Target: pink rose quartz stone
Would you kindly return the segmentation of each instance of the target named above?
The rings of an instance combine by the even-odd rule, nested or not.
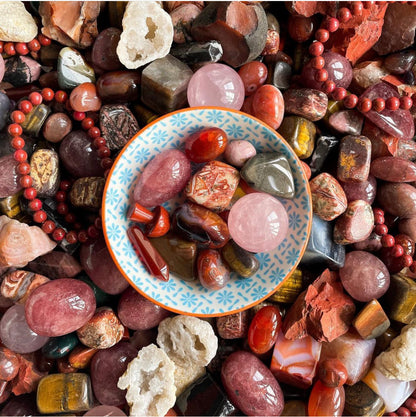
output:
[[[242,167],[247,160],[256,155],[256,150],[254,146],[248,141],[244,140],[236,140],[229,142],[225,150],[224,155],[225,159],[232,165],[238,167]]]
[[[157,155],[149,162],[140,176],[134,191],[134,200],[145,207],[151,207],[159,205],[167,201],[175,196],[186,186],[191,174],[191,167],[190,162],[183,152],[175,149],[171,149],[163,152]]]
[[[254,193],[245,195],[234,204],[229,213],[228,222],[229,231],[232,238],[239,246],[251,252],[267,252],[275,249],[286,237],[288,230],[288,215],[282,203],[277,199],[266,193]]]

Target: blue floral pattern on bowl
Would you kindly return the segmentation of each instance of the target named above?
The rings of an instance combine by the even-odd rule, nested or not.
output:
[[[257,119],[242,112],[212,107],[190,108],[166,115],[146,127],[133,137],[120,153],[108,177],[103,202],[103,222],[106,241],[114,260],[122,273],[137,290],[151,300],[163,307],[178,313],[201,316],[215,316],[233,313],[257,304],[275,292],[278,286],[293,272],[305,250],[309,237],[312,218],[312,205],[308,183],[299,161],[292,149],[275,131]],[[136,255],[127,237],[127,230],[131,225],[126,216],[127,211],[133,201],[132,194],[139,175],[150,160],[164,150],[172,148],[183,148],[183,143],[190,134],[202,128],[212,126],[222,128],[229,136],[229,140],[242,139],[250,141],[256,148],[258,152],[279,152],[285,155],[290,164],[296,184],[296,194],[294,200],[280,199],[288,213],[290,226],[288,235],[275,251],[256,254],[261,264],[258,272],[252,277],[245,279],[240,278],[233,273],[230,281],[222,290],[210,291],[201,286],[198,281],[188,282],[179,278],[172,273],[168,282],[162,282],[149,274]],[[184,200],[181,195],[163,205],[171,211]]]

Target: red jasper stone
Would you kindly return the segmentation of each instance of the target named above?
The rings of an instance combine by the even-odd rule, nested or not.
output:
[[[308,409],[308,415],[311,416],[334,416],[332,417],[342,416],[345,402],[345,392],[343,386],[334,388],[324,385],[321,381],[317,381],[314,386],[309,396]]]
[[[213,249],[206,249],[201,251],[198,257],[197,263],[198,277],[202,285],[206,288],[212,290],[218,290],[223,288],[227,284],[230,279],[230,271],[222,260],[219,252]]]
[[[258,61],[253,61],[244,65],[240,68],[238,72],[243,82],[245,90],[245,95],[249,96],[255,93],[258,88],[263,85],[267,78],[268,72],[266,65]]]
[[[146,230],[146,235],[149,237],[160,237],[164,235],[168,232],[170,228],[170,224],[169,213],[163,206],[157,206],[154,211],[154,218],[152,222],[147,225]]]
[[[370,171],[375,177],[384,181],[395,182],[412,182],[416,181],[416,164],[406,159],[392,156],[385,156],[376,159],[372,161]]]
[[[214,127],[209,127],[196,132],[189,137],[187,139],[185,143],[185,155],[192,161],[198,163],[208,162],[215,159],[224,152],[228,141],[226,133],[222,129]]]
[[[131,243],[136,251],[138,255],[150,273],[157,278],[163,281],[169,281],[169,266],[158,252],[152,245],[148,239],[143,233],[138,226],[133,226],[128,229],[127,233]]]
[[[347,381],[348,375],[347,370],[344,365],[339,359],[335,358],[325,360],[319,364],[318,372],[318,376],[319,380],[325,384],[326,386],[334,388],[342,386]]]
[[[280,125],[283,119],[284,113],[284,101],[283,96],[279,89],[272,85],[264,85],[259,88],[254,95],[252,105],[252,114],[267,124],[274,129],[277,129]]]
[[[279,308],[276,306],[265,306],[257,312],[251,322],[248,334],[248,342],[251,350],[257,354],[262,354],[268,352],[273,347],[276,342],[282,322],[281,314]]]

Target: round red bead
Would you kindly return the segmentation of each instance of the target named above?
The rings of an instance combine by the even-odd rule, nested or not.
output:
[[[380,112],[384,110],[386,104],[384,99],[382,98],[377,98],[372,101],[372,107],[376,112]]]
[[[82,230],[78,232],[78,240],[82,243],[86,243],[88,240],[88,235],[86,231],[84,230]]]
[[[24,175],[29,173],[30,171],[30,166],[27,162],[23,162],[18,165],[18,170],[19,174]]]
[[[328,72],[326,69],[322,68],[322,69],[316,71],[315,76],[315,80],[319,82],[323,82],[327,80],[328,78]]]
[[[400,105],[400,99],[396,97],[391,97],[386,100],[386,108],[389,110],[395,110],[399,109]]]
[[[78,241],[77,234],[75,231],[71,231],[67,233],[65,238],[69,244],[74,244]]]
[[[38,223],[42,223],[47,220],[47,215],[45,211],[41,210],[38,210],[40,211],[36,211],[33,215],[33,218],[34,222]]]
[[[389,234],[385,234],[387,235],[382,236],[381,241],[382,246],[385,247],[393,247],[395,243],[395,240],[393,236]]]
[[[44,88],[41,93],[44,100],[47,101],[52,101],[54,97],[55,94],[52,89],[48,88]]]
[[[76,217],[73,213],[69,213],[65,215],[65,221],[70,224],[75,223],[76,219]]]
[[[409,417],[411,416],[411,412],[408,408],[401,406],[396,411],[396,412],[398,416]]]
[[[59,185],[60,190],[64,191],[68,191],[71,187],[71,182],[67,180],[64,180],[60,182],[60,187]]]
[[[81,121],[85,119],[85,116],[86,118],[85,112],[74,111],[72,115],[73,119],[77,121]]]
[[[89,237],[93,239],[97,239],[99,236],[99,231],[94,225],[90,225],[87,230],[87,233]]]
[[[23,195],[27,200],[31,200],[35,199],[37,195],[37,191],[32,187],[31,187],[24,189]]]
[[[106,140],[101,136],[94,139],[93,144],[97,149],[101,147],[106,145]]]
[[[25,146],[25,142],[22,137],[18,136],[15,137],[14,136],[11,142],[11,146],[15,149],[21,149]]]
[[[404,267],[410,267],[412,265],[413,261],[413,260],[412,256],[408,254],[404,254],[402,260],[403,258],[403,263]]]
[[[95,126],[89,129],[88,130],[88,135],[92,138],[94,139],[100,136],[101,134],[101,132],[99,128]]]
[[[41,46],[40,42],[35,38],[27,44],[27,45],[31,52],[36,52],[40,50]]]
[[[65,103],[63,102],[67,101],[68,96],[66,92],[61,90],[60,90],[55,93],[55,100],[60,103]]]
[[[400,244],[395,244],[392,248],[392,255],[395,257],[402,257],[400,256],[404,255],[404,250],[403,246],[399,245]]]
[[[59,202],[57,206],[57,211],[59,214],[64,216],[64,215],[68,214],[69,210],[69,209],[68,205],[64,202]]]
[[[20,42],[15,44],[15,49],[18,54],[22,55],[26,55],[29,53],[29,49],[27,44],[23,42]]]
[[[87,116],[84,120],[83,118],[81,125],[84,130],[88,130],[94,126],[94,120],[92,118],[88,117]]]
[[[375,226],[374,231],[377,235],[382,236],[386,235],[388,232],[388,227],[384,224],[378,224],[380,225],[376,225],[376,228]]]
[[[337,31],[339,27],[339,20],[333,17],[329,17],[331,18],[327,18],[324,24],[327,30],[332,33]]]
[[[14,123],[19,124],[23,123],[25,120],[25,115],[22,111],[18,110],[16,110],[11,113],[11,119]]]
[[[3,53],[4,47],[4,42],[2,41],[0,41],[0,53]]]
[[[66,201],[66,199],[67,195],[65,191],[60,190],[56,193],[55,198],[57,202],[62,202]]]
[[[358,102],[358,97],[354,94],[350,94],[345,97],[343,101],[344,105],[347,109],[352,109],[356,107]]]
[[[97,229],[101,230],[102,228],[102,221],[101,217],[97,217],[94,221],[94,224]]]
[[[61,228],[56,228],[52,233],[52,238],[56,241],[60,241],[64,239],[65,237],[65,230]]]
[[[97,151],[100,158],[105,158],[109,157],[111,153],[110,149],[106,146],[102,146],[98,148],[98,151]]]
[[[19,124],[15,123],[8,125],[8,133],[12,136],[21,136],[22,132],[23,134],[23,130],[22,128]]]
[[[14,152],[14,159],[18,162],[25,162],[27,159],[27,153],[23,149],[19,149]]]
[[[413,101],[411,97],[407,96],[404,96],[400,98],[400,108],[405,110],[409,110],[413,105]]]
[[[10,42],[4,44],[4,52],[8,55],[12,56],[16,54],[16,52],[14,44]]]
[[[315,36],[316,40],[322,43],[328,42],[330,34],[328,30],[324,29],[318,29],[315,34]]]
[[[23,100],[19,103],[18,107],[22,112],[26,114],[30,113],[33,109],[33,107],[32,103],[28,100]]]
[[[416,399],[414,398],[409,398],[405,401],[404,406],[407,407],[411,412],[415,413],[416,411]]]
[[[113,164],[113,162],[111,158],[108,158],[106,157],[102,159],[100,164],[102,168],[107,169],[111,168],[111,167]]]
[[[343,8],[340,8],[337,14],[337,16],[340,22],[345,23],[349,21],[352,17],[351,11],[347,8],[345,7],[341,7]]]
[[[36,199],[33,200],[29,202],[29,206],[30,210],[35,211],[37,211],[41,209],[42,207],[42,201],[36,198]]]
[[[42,225],[42,229],[45,233],[49,234],[53,232],[54,231],[56,227],[55,223],[51,220],[46,220]]]
[[[379,208],[373,208],[373,212],[374,216],[383,216],[384,218],[384,210],[383,210]]]
[[[309,48],[309,53],[313,56],[321,56],[324,51],[324,45],[320,42],[316,41],[312,43]]]
[[[38,39],[41,45],[43,46],[47,46],[51,44],[51,39],[47,37],[42,34],[39,34],[38,37]]]
[[[341,87],[336,87],[333,91],[332,95],[334,99],[334,100],[339,101],[343,100],[347,95],[347,92],[345,88]]]
[[[319,69],[323,69],[323,68],[325,64],[325,59],[321,56],[317,56],[311,59],[311,64],[312,68],[319,70]]]
[[[32,186],[33,181],[31,176],[29,175],[25,175],[21,177],[19,181],[20,183],[23,188],[28,188]]]
[[[360,1],[353,1],[351,5],[351,10],[353,15],[358,16],[362,15],[363,9],[363,3]]]
[[[42,103],[43,99],[42,94],[37,92],[33,92],[29,94],[29,99],[30,101],[34,106],[39,105]]]
[[[364,113],[365,113],[371,110],[372,108],[372,102],[370,99],[366,98],[363,99],[359,101],[357,106],[359,110],[360,111]]]
[[[336,86],[335,82],[331,80],[326,80],[328,81],[325,81],[322,87],[323,92],[327,93],[325,94],[329,94],[333,93],[336,88]]]

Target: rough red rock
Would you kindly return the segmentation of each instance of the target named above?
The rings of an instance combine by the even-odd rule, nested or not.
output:
[[[97,25],[97,18],[100,12],[100,1],[46,1],[40,3],[39,12],[42,18],[42,25],[43,23],[42,33],[47,36],[65,45],[78,48],[85,48],[91,46],[98,34]]]
[[[29,354],[21,355],[17,354],[19,361],[19,371],[16,377],[11,381],[12,391],[16,396],[23,394],[30,393],[36,390],[38,384],[41,378],[47,375],[48,372],[41,372],[35,367],[33,354]]]
[[[329,342],[346,333],[350,327],[355,311],[355,306],[353,300],[343,292],[342,285],[338,280],[337,273],[326,269],[305,291],[301,293],[286,315],[282,326],[282,330],[286,338],[294,340],[310,335],[318,341],[325,342]]]

